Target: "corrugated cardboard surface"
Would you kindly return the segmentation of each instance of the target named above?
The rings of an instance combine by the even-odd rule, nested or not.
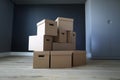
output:
[[[67,31],[67,42],[70,43],[75,43],[76,39],[76,33],[71,31]]]
[[[50,51],[41,51],[43,52],[38,51],[40,52],[36,51],[34,52],[33,63],[33,68],[49,68],[49,64],[50,56]]]
[[[75,48],[72,43],[53,43],[53,50],[55,51],[59,51],[64,50],[62,51],[71,50],[75,50]]]
[[[64,55],[68,56],[69,55],[70,57],[73,51],[51,51],[52,54],[50,55],[57,56],[64,56],[62,55],[66,56]]]
[[[51,51],[51,68],[68,68],[72,67],[72,51]]]
[[[57,27],[60,29],[71,31],[73,31],[73,22],[74,20],[69,18],[65,18],[59,17],[56,19],[57,25]]]
[[[57,23],[55,21],[51,20],[45,20],[47,19],[43,20],[37,23],[37,35],[44,35],[57,36]]]
[[[67,31],[60,29],[58,31],[58,36],[54,37],[54,41],[56,42],[65,43],[67,42]]]
[[[73,42],[72,43],[74,48],[76,49],[76,34],[77,33],[73,32],[73,36],[72,40]]]
[[[43,43],[44,47],[44,51],[51,51],[52,50],[52,46],[53,38],[52,36],[44,36],[44,45]]]
[[[73,62],[72,63],[73,67],[78,66],[85,65],[86,63],[86,52],[84,51],[73,51]]]

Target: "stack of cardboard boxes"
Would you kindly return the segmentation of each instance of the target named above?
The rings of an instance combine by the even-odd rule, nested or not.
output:
[[[51,20],[49,20],[45,19],[37,23],[37,35],[33,36],[29,36],[29,50],[33,50],[34,51],[33,68],[68,68],[76,66],[85,65],[86,63],[86,52],[84,51],[79,51],[75,50],[76,48],[76,34],[77,33],[73,32],[73,19],[68,18],[58,17],[55,21]]]

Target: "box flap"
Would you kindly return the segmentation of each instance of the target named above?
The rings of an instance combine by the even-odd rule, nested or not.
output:
[[[50,51],[34,51],[34,55],[50,55]]]
[[[73,22],[75,20],[71,18],[70,18],[58,17],[57,18],[55,21],[61,20],[64,21],[69,21]]]
[[[45,19],[41,20],[41,21],[37,23],[37,27],[38,26],[46,22],[53,23],[57,23],[55,21],[47,19]]]

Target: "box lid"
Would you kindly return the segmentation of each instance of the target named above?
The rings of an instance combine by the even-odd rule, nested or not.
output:
[[[72,51],[51,51],[51,55],[54,56],[71,56],[72,55]]]
[[[73,22],[75,20],[71,18],[70,18],[58,17],[57,18],[55,21],[61,20],[60,21],[62,20],[63,21],[69,21]]]
[[[51,52],[49,51],[34,51],[34,55],[51,55],[49,53]]]
[[[55,23],[55,21],[47,19],[45,19],[41,20],[41,21],[37,23],[37,27],[38,26],[46,22],[53,23]]]

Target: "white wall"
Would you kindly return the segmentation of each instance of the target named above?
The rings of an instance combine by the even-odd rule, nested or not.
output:
[[[87,31],[86,36],[87,36],[86,41],[87,39],[86,43],[87,51],[88,52],[92,54],[92,58],[99,59],[120,59],[120,34],[119,36],[120,32],[120,0],[87,0],[86,3],[86,33]]]
[[[85,18],[87,23],[86,26],[86,48],[87,56],[91,57],[91,48],[90,50],[91,42],[91,7],[90,0],[88,0],[87,2],[86,0],[85,9],[85,16],[86,14]]]
[[[13,17],[13,5],[11,1],[9,0],[0,0],[0,52],[4,52],[12,50],[11,49],[11,44],[12,30],[12,25],[13,21],[12,23]]]

